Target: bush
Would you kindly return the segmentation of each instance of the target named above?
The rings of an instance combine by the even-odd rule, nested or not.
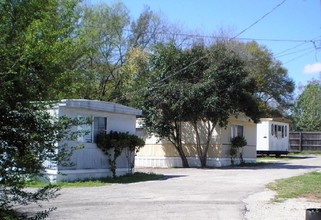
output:
[[[237,156],[238,151],[241,163],[242,164],[244,163],[243,156],[243,147],[247,145],[247,142],[244,136],[237,136],[231,139],[231,146],[230,150],[231,162],[233,166],[234,164],[234,160]]]
[[[114,178],[116,177],[117,159],[125,149],[126,151],[126,157],[128,162],[128,166],[131,172],[134,166],[134,162],[132,157],[134,153],[137,153],[141,147],[143,147],[145,144],[144,140],[135,135],[130,134],[127,132],[115,132],[111,131],[109,134],[101,133],[97,134],[97,147],[101,149],[108,157],[108,162]]]

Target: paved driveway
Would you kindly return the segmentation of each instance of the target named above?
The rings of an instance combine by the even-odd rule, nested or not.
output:
[[[166,177],[164,180],[126,184],[121,184],[101,187],[83,188],[66,188],[59,191],[62,195],[50,202],[49,206],[55,206],[59,209],[52,213],[50,219],[76,219],[83,220],[118,219],[173,219],[177,220],[182,219],[186,220],[191,219],[226,219],[233,220],[244,219],[245,205],[243,200],[249,196],[260,191],[264,190],[266,184],[276,179],[284,178],[300,174],[321,168],[321,157],[311,157],[303,159],[292,159],[271,165],[259,167],[212,169],[146,169],[145,172],[163,173]]]

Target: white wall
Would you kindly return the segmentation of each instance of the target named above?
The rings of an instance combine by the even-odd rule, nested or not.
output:
[[[113,131],[128,132],[131,134],[135,134],[136,115],[127,115],[117,114],[99,111],[93,111],[75,108],[59,107],[59,116],[65,115],[69,117],[76,117],[80,115],[87,116],[92,116],[107,117],[107,132]],[[76,164],[72,167],[59,167],[62,169],[102,169],[110,167],[107,162],[107,156],[97,147],[95,143],[85,143],[76,141],[72,141],[67,143],[72,146],[83,144],[84,148],[75,151],[70,159]],[[127,160],[124,154],[118,158],[118,168],[123,168],[127,167]]]
[[[110,174],[108,160],[107,156],[97,147],[95,143],[84,143],[77,140],[75,141],[66,141],[58,144],[60,145],[64,143],[68,144],[69,147],[83,145],[83,148],[74,151],[70,159],[75,164],[72,166],[59,166],[48,171],[50,178],[60,180],[72,180],[84,178],[89,178],[106,177],[106,174]],[[86,109],[62,106],[59,106],[59,108],[50,110],[50,115],[65,116],[75,118],[81,116],[86,116],[90,117],[94,116],[99,117],[107,117],[107,132],[114,131],[123,132],[127,132],[131,134],[135,134],[136,128],[135,126],[136,122],[136,115],[98,111]],[[118,158],[117,163],[118,173],[124,174],[123,171],[128,171],[128,162],[124,153]],[[61,175],[57,172],[61,172],[67,174],[67,176]],[[75,126],[72,130],[78,130]]]
[[[262,121],[262,122],[258,124],[257,129],[257,150],[260,151],[288,151],[289,139],[289,124],[285,122],[276,121],[272,120],[268,120],[266,121]],[[283,137],[281,131],[278,131],[276,135],[274,129],[273,134],[272,136],[272,124],[273,126],[273,130],[275,125],[278,126],[283,126],[284,130],[283,133]]]
[[[268,151],[269,149],[270,132],[269,131],[269,122],[267,121],[263,121],[257,124],[257,150],[263,150]]]

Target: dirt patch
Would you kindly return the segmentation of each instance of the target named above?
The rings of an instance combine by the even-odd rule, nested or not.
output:
[[[244,220],[254,220],[258,219],[263,220],[268,220],[272,219],[277,220],[283,220],[287,219],[296,220],[300,220],[305,219],[306,209],[311,208],[320,208],[321,206],[320,200],[318,199],[314,201],[309,200],[315,198],[311,196],[309,199],[303,198],[290,199],[280,202],[274,202],[273,199],[276,193],[272,191],[267,189],[262,192],[254,194],[245,199],[244,201],[246,204],[246,211],[244,215]]]
[[[309,193],[303,196],[302,197],[302,198],[307,200],[308,201],[313,202],[317,202],[321,204],[321,193]]]

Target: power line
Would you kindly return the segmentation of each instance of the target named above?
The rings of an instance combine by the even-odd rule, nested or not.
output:
[[[275,53],[275,57],[281,56],[285,53],[292,50],[302,46],[308,43],[309,42],[305,42],[300,44],[299,44],[295,46],[284,50],[276,54]]]
[[[315,51],[315,49],[313,49],[309,51],[308,52],[296,57],[292,59],[287,61],[284,63],[282,64],[287,64],[291,62],[304,56],[308,54],[310,54],[310,53]]]
[[[285,56],[299,53],[309,50],[311,50],[311,47],[306,48],[302,49],[287,53],[276,56],[273,57],[277,58],[284,57]]]
[[[285,0],[282,1],[282,2],[277,5],[269,12],[265,14],[260,18],[253,23],[242,31],[233,37],[232,36],[231,40],[236,38],[243,33],[254,26],[255,25],[262,20],[267,16],[270,14],[279,7],[287,1]]]
[[[217,39],[224,39],[228,40],[228,39],[232,40],[249,41],[256,41],[275,42],[289,42],[296,43],[294,42],[301,43],[308,43],[313,42],[313,40],[295,39],[287,39],[267,38],[253,38],[237,37],[229,38],[227,37],[210,35],[192,34],[183,33],[171,32],[169,31],[165,33],[163,32],[155,32],[145,31],[145,33],[149,33],[163,35],[167,36],[171,35],[175,35],[180,36],[192,38],[198,38]],[[100,27],[92,25],[87,25],[84,27],[99,28],[101,28]],[[128,33],[133,33],[133,31],[129,29],[122,30]]]

